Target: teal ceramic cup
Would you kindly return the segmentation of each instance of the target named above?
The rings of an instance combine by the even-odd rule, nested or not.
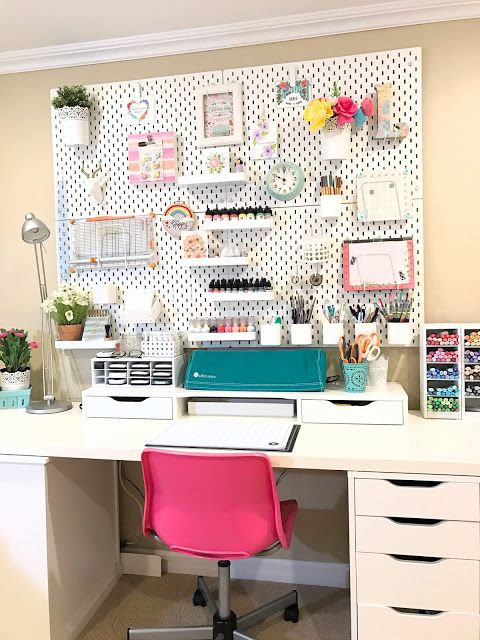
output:
[[[358,364],[352,363],[343,363],[343,368],[345,387],[345,391],[355,393],[364,392],[366,388],[367,380],[368,363],[362,363]]]

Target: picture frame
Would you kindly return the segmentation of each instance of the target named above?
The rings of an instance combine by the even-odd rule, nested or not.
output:
[[[201,173],[214,177],[224,176],[230,174],[230,151],[229,147],[208,147],[203,149],[202,150],[202,166]]]
[[[241,83],[233,83],[229,84],[213,84],[197,89],[195,98],[196,110],[197,142],[199,147],[209,147],[237,145],[243,142],[242,90]]]
[[[208,246],[208,233],[204,231],[196,230],[181,231],[181,243],[182,257],[187,260],[192,259],[201,259],[209,257]]]

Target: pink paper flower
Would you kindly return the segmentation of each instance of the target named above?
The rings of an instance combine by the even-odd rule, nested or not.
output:
[[[365,97],[361,104],[361,108],[366,117],[370,117],[373,115],[374,109],[374,104],[372,99],[368,97]]]
[[[8,334],[7,332],[4,332],[0,333],[0,339],[6,338]]]
[[[353,122],[353,117],[357,111],[358,107],[352,99],[345,96],[342,96],[338,98],[337,102],[333,108],[338,117],[338,125],[343,126],[344,124]]]
[[[16,332],[13,334],[17,337],[23,338],[27,336],[26,335],[24,332]]]
[[[31,341],[29,344],[29,348],[32,349],[38,349],[39,347],[39,346],[38,342],[35,341]]]

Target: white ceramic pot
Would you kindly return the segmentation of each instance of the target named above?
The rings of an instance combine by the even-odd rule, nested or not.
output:
[[[296,345],[308,345],[312,344],[312,324],[291,324],[291,344]]]
[[[323,128],[321,131],[321,156],[322,160],[342,160],[349,159],[351,155],[351,126],[347,124],[342,127],[329,128]]]
[[[270,324],[260,324],[260,344],[266,346],[277,346],[281,345],[282,337],[282,325],[277,323]]]
[[[69,146],[76,145],[89,145],[89,109],[86,107],[64,107],[58,110],[62,129],[62,137],[64,144]]]
[[[3,391],[14,391],[28,389],[30,386],[30,369],[23,371],[9,372],[5,370],[0,370],[0,386]]]

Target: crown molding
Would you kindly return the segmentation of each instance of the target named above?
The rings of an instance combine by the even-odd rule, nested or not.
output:
[[[0,53],[0,74],[16,73],[54,68],[68,67],[153,57],[165,56],[291,40],[344,33],[480,17],[480,0],[441,1],[435,0],[395,0],[373,4],[367,4],[352,8],[338,9],[204,27],[62,45],[11,51]]]

